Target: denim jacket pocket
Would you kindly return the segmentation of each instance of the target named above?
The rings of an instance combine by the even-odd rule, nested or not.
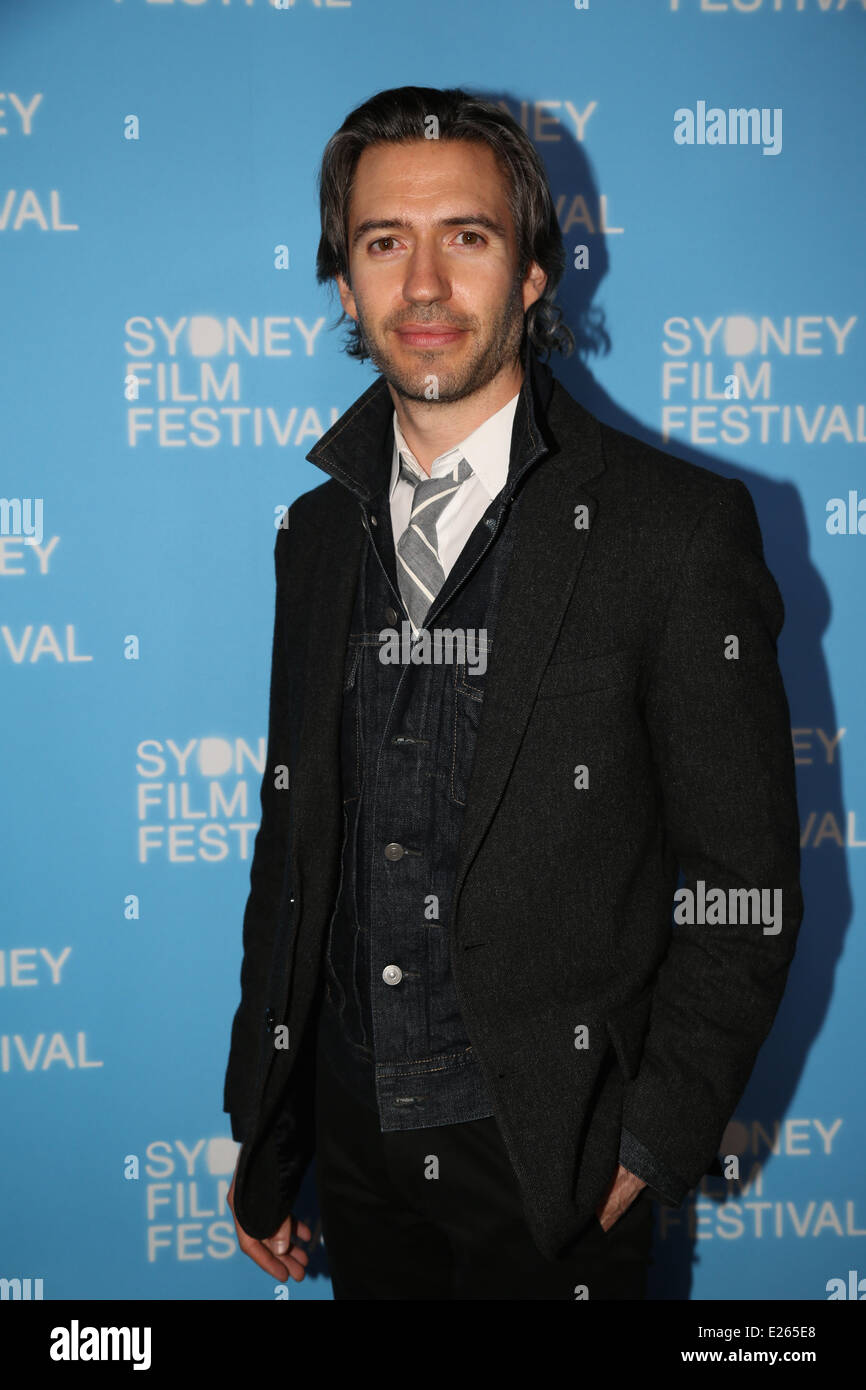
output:
[[[474,756],[475,745],[482,714],[487,675],[474,670],[465,662],[454,664],[453,687],[452,749],[450,776],[450,792],[452,800],[465,807]]]

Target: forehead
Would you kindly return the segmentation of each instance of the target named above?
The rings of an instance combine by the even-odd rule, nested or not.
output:
[[[506,176],[489,145],[482,141],[419,140],[410,142],[374,144],[363,151],[356,166],[349,211],[350,225],[367,217],[400,213],[429,218],[463,206],[486,210],[509,221]]]

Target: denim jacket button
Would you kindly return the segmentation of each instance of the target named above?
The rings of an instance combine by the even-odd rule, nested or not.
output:
[[[386,859],[393,861],[399,860],[404,854],[404,849],[398,842],[392,842],[386,845],[384,852]]]
[[[382,977],[386,984],[392,986],[400,983],[402,979],[403,973],[400,967],[393,964],[386,966],[382,973]]]

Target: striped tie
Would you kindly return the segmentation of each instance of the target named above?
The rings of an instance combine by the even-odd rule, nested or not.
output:
[[[419,630],[445,579],[438,552],[437,522],[448,501],[472,472],[470,464],[463,457],[443,476],[418,480],[400,455],[400,476],[413,484],[415,490],[408,526],[397,542],[398,578],[401,594],[414,629]]]

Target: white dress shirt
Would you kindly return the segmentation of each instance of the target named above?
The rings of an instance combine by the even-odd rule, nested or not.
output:
[[[442,510],[436,527],[439,558],[444,574],[448,575],[470,535],[492,501],[502,489],[507,479],[514,417],[519,395],[519,391],[502,408],[484,422],[462,441],[434,460],[429,477],[439,477],[453,469],[459,459],[464,456],[473,470]],[[421,480],[428,477],[409,448],[401,431],[395,410],[393,419],[394,445],[389,496],[394,546],[409,524],[414,492],[412,484],[400,476],[400,455]]]

